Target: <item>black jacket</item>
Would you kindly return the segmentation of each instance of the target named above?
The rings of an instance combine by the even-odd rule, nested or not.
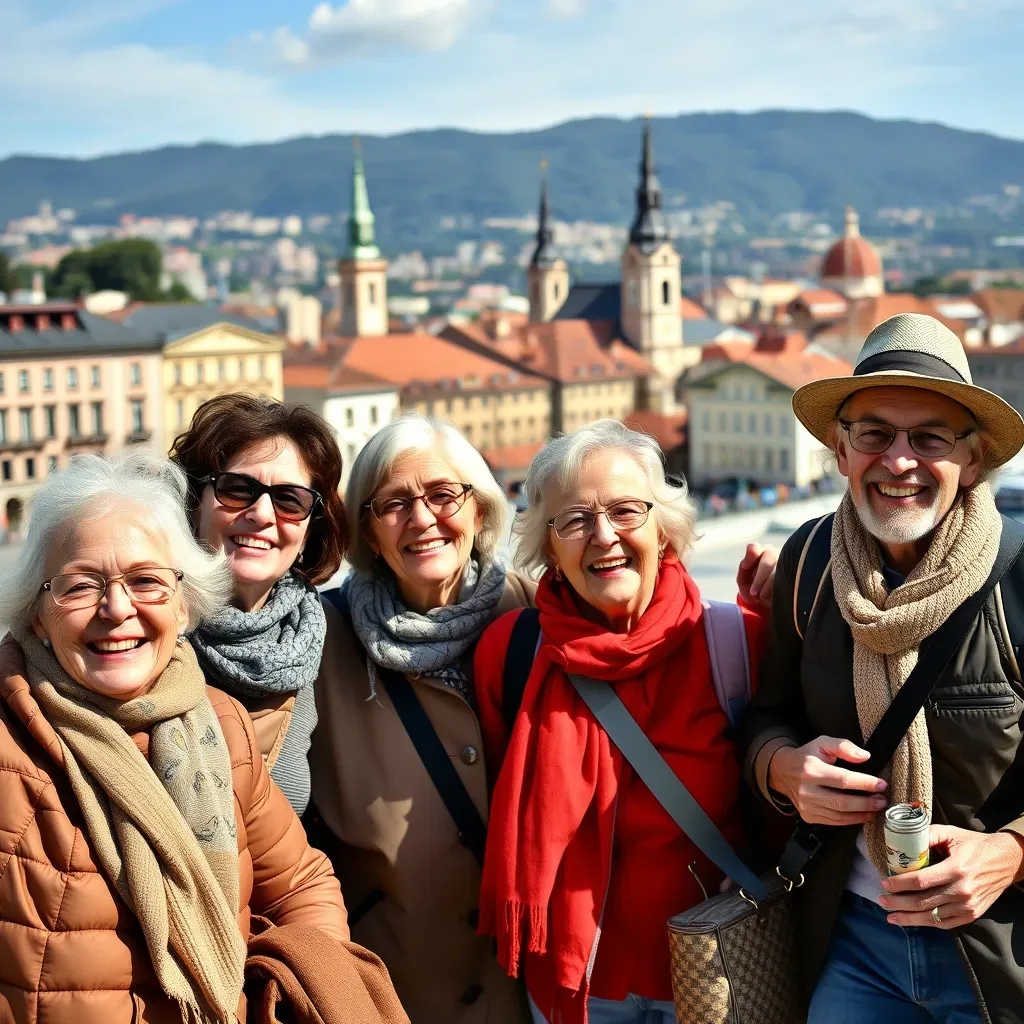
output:
[[[1008,634],[1000,624],[1000,602],[993,594],[962,647],[933,690],[926,707],[933,766],[933,821],[980,831],[1010,830],[1024,837],[1024,746],[1021,742],[1024,693],[1010,636],[1024,633],[1024,623],[1014,623]],[[823,734],[862,742],[853,687],[853,639],[835,601],[830,575],[825,580],[802,641],[794,626],[794,577],[803,548],[814,522],[805,524],[786,543],[779,558],[773,593],[772,631],[757,690],[742,727],[747,779],[767,798],[765,774],[771,754],[782,744],[801,745]],[[1024,889],[1012,885],[980,920],[953,933],[965,957],[984,1019],[995,1024],[1024,1024]],[[808,992],[812,991],[821,971],[855,852],[857,827],[824,829],[827,838],[802,887],[794,892],[801,957]],[[1024,594],[1024,559],[1020,559],[1004,578],[1000,590]]]

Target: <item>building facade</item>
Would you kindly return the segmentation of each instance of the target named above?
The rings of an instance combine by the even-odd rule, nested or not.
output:
[[[109,454],[131,443],[147,443],[162,451],[166,440],[162,419],[161,342],[70,304],[48,304],[29,307],[0,306],[0,520],[7,540],[23,536],[32,497],[51,471],[64,467],[74,454],[92,452]]]

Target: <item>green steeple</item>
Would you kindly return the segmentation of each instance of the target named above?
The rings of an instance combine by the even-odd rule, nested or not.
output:
[[[349,245],[347,258],[355,260],[379,259],[380,251],[375,243],[374,234],[375,218],[370,206],[360,145],[357,136],[353,139],[354,149],[354,163],[352,183],[352,196],[348,227]]]

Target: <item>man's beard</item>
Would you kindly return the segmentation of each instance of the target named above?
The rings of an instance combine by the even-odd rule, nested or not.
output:
[[[920,478],[909,482],[890,476],[884,476],[877,479],[863,480],[859,500],[854,501],[855,508],[863,526],[876,540],[885,545],[909,544],[928,536],[936,527],[941,519],[939,490],[937,480],[931,479],[929,483]],[[869,491],[871,484],[888,483],[897,486],[926,486],[932,498],[931,504],[925,508],[892,509],[883,517],[878,515],[872,506]]]

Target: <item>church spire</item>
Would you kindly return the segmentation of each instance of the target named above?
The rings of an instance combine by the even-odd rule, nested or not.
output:
[[[536,245],[530,263],[531,267],[548,267],[552,265],[557,257],[554,251],[553,242],[553,229],[550,222],[547,171],[547,161],[543,160],[541,164],[542,175],[540,204],[538,219],[538,228],[536,236]]]
[[[379,259],[380,251],[375,242],[375,219],[369,201],[360,143],[358,137],[353,137],[354,159],[350,215],[348,223],[349,259]]]
[[[640,179],[636,192],[636,213],[630,232],[630,243],[644,252],[650,252],[670,238],[661,208],[662,202],[661,187],[656,175],[654,164],[649,114],[644,121],[642,158],[640,166]]]

